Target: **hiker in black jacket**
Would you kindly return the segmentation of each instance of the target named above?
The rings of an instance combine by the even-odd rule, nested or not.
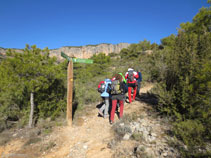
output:
[[[124,103],[125,97],[125,93],[127,92],[127,88],[125,83],[123,82],[123,78],[120,74],[116,74],[112,79],[111,87],[111,91],[112,107],[110,117],[110,124],[113,124],[114,122],[114,115],[116,110],[117,104],[118,101],[119,103],[120,109],[119,118],[122,118],[123,114]]]

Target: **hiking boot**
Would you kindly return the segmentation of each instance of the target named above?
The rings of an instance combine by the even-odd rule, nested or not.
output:
[[[99,109],[98,113],[101,117],[105,116],[103,114]]]
[[[109,117],[109,115],[105,115],[102,117],[107,118]]]
[[[111,126],[114,122],[110,120],[109,122]]]

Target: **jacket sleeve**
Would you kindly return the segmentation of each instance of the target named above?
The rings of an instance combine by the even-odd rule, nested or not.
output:
[[[139,77],[139,76],[137,72],[134,72],[134,76],[137,80]]]
[[[121,86],[120,84],[122,90],[124,91],[122,91],[124,94],[128,92],[128,88],[126,83],[125,82],[121,82]]]
[[[125,79],[129,78],[128,77],[128,72],[126,72],[125,75]]]
[[[126,83],[123,83],[125,88],[124,93],[127,93],[128,91],[128,87]]]

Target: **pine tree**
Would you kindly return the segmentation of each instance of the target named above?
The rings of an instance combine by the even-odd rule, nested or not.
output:
[[[25,119],[29,109],[30,109],[29,123],[29,127],[33,127],[34,123],[34,113],[36,112],[37,117],[41,116],[43,107],[41,106],[50,106],[45,103],[51,98],[49,98],[54,90],[59,91],[56,89],[63,85],[63,78],[62,71],[56,63],[56,58],[49,58],[49,51],[47,48],[43,50],[39,49],[34,45],[30,47],[27,45],[23,52],[24,53],[16,53],[11,50],[7,53],[7,57],[0,65],[0,72],[2,80],[0,82],[0,104],[1,106],[0,111],[5,113],[0,118],[4,120],[8,119],[8,117],[15,117],[20,120],[21,116],[19,115],[24,115]],[[60,91],[61,93],[56,94],[60,97],[54,99],[63,99],[64,91]],[[54,107],[50,113],[52,114],[55,109],[56,111],[56,106]],[[47,94],[47,98],[42,98],[41,96]],[[51,85],[55,85],[55,81],[58,84],[54,87]],[[49,113],[48,110],[44,112]]]

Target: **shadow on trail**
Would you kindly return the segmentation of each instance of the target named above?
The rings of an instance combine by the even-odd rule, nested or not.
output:
[[[72,105],[72,120],[73,120],[76,112],[78,108],[78,102],[76,101],[77,102],[73,102]],[[75,89],[73,92],[73,100],[75,100]]]
[[[151,93],[141,93],[141,95],[137,96],[136,95],[136,100],[142,102],[146,103],[154,107],[155,108],[157,108],[153,106],[159,105],[158,104],[158,98],[156,97],[157,96]]]
[[[72,119],[74,119],[75,113],[76,112],[78,107],[78,103],[76,102],[72,104]]]

